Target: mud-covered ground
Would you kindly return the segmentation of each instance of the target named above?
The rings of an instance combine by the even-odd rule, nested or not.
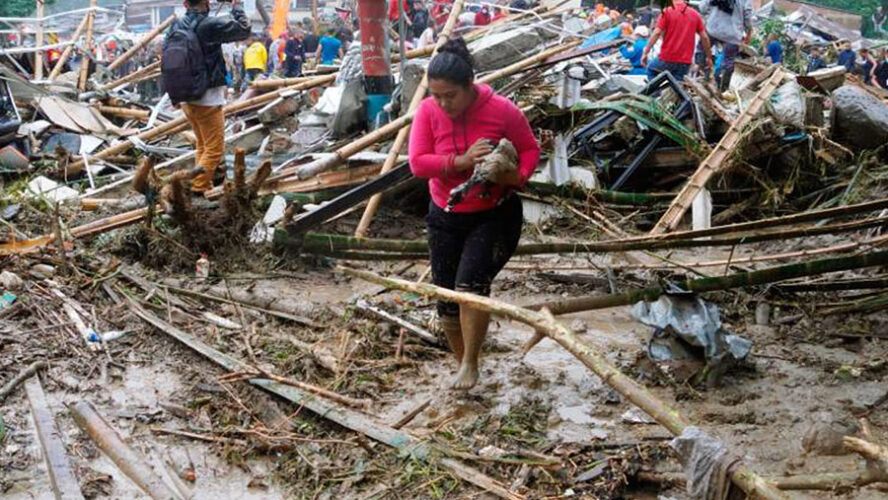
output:
[[[487,342],[479,386],[465,394],[446,390],[457,366],[447,351],[351,306],[359,297],[427,329],[434,309],[427,300],[344,277],[325,260],[310,259],[287,263],[287,271],[273,270],[275,259],[257,253],[257,261],[269,271],[230,272],[205,284],[188,275],[127,267],[149,281],[146,288],[138,286],[110,266],[75,259],[67,273],[60,262],[52,282],[28,276],[38,257],[9,261],[7,268],[26,278],[25,289],[17,292],[24,306],[0,318],[0,381],[4,382],[36,358],[52,362],[40,378],[84,494],[90,498],[147,498],[74,423],[67,405],[86,399],[161,473],[195,479],[187,484],[197,499],[243,498],[248,499],[495,498],[454,477],[442,464],[447,451],[527,498],[687,498],[682,488],[636,480],[637,471],[676,472],[681,467],[667,449],[668,431],[648,419],[565,350],[547,338],[523,357],[519,352],[533,332],[526,326],[501,319],[494,322]],[[707,296],[720,307],[727,329],[755,341],[752,357],[730,371],[718,387],[700,387],[656,369],[644,356],[651,329],[634,320],[626,307],[575,314],[560,318],[582,339],[689,419],[722,439],[763,476],[854,471],[861,462],[853,455],[823,455],[830,443],[811,443],[816,430],[849,428],[866,415],[879,441],[888,442],[888,403],[870,409],[888,390],[888,317],[884,312],[819,317],[817,310],[837,297],[821,294],[730,293]],[[434,449],[427,460],[415,458],[342,428],[302,408],[239,381],[219,380],[225,371],[135,315],[126,296],[210,346],[261,369],[371,402],[365,410],[376,421],[391,425],[427,400],[429,405],[402,429]],[[18,389],[0,405],[4,432],[0,449],[0,497],[12,500],[54,498],[23,388]],[[626,261],[606,256],[588,258],[536,258],[533,263],[594,277],[593,284],[568,284],[528,269],[529,259],[516,259],[495,283],[494,296],[519,305],[587,293],[607,293],[611,284],[601,266],[620,266]],[[54,288],[89,311],[88,323],[97,331],[130,330],[103,350],[90,351],[66,317]],[[287,319],[252,308],[183,295],[158,283],[261,302],[260,309],[286,310],[293,318]],[[426,263],[354,263],[367,269],[416,281],[424,274]],[[872,486],[849,492],[789,493],[794,498],[884,499],[886,493]],[[772,326],[755,326],[755,304],[769,301],[773,320],[801,314],[800,318]],[[617,290],[655,278],[652,274],[617,270],[611,280]],[[678,252],[669,257],[688,261],[725,258],[727,253]],[[421,236],[421,222],[413,219],[401,237]],[[238,324],[225,329],[204,315],[208,312]],[[391,224],[381,224],[386,236],[394,236]],[[537,229],[528,225],[525,236],[535,238]],[[718,276],[725,268],[709,268],[705,271]]]

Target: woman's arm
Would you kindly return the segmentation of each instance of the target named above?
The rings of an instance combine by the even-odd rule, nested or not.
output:
[[[435,140],[431,123],[431,117],[425,105],[420,105],[417,111],[411,127],[408,149],[410,167],[414,176],[422,178],[444,177],[446,171],[453,167],[455,155],[445,155],[435,154],[434,145]]]
[[[523,187],[534,172],[540,160],[541,150],[527,119],[519,108],[513,105],[508,113],[506,124],[506,137],[514,146],[518,154],[518,169],[514,174],[501,176],[499,180],[500,184],[513,187]]]

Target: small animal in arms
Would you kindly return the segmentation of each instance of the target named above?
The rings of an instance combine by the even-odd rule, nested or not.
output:
[[[484,186],[484,190],[480,193],[480,197],[485,198],[490,195],[490,187],[495,184],[495,180],[500,174],[512,172],[517,170],[518,154],[513,144],[507,138],[502,138],[492,152],[484,157],[481,163],[475,167],[472,175],[468,180],[451,190],[445,211],[450,212],[455,206],[463,201],[471,189],[480,184]]]

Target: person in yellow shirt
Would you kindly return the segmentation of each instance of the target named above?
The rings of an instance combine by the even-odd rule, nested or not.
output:
[[[246,72],[246,81],[247,85],[263,74],[267,73],[267,67],[268,55],[267,50],[262,40],[257,35],[251,34],[247,41],[247,48],[244,54],[244,65]]]

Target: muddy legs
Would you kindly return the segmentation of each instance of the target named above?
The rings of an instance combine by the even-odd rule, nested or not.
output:
[[[464,349],[462,330],[459,316],[439,316],[439,323],[458,364],[461,363],[463,357]]]
[[[488,329],[490,317],[489,313],[461,306],[460,311],[460,320],[462,335],[463,353],[459,369],[451,387],[456,390],[468,390],[476,384],[479,376],[478,367],[480,351]]]

